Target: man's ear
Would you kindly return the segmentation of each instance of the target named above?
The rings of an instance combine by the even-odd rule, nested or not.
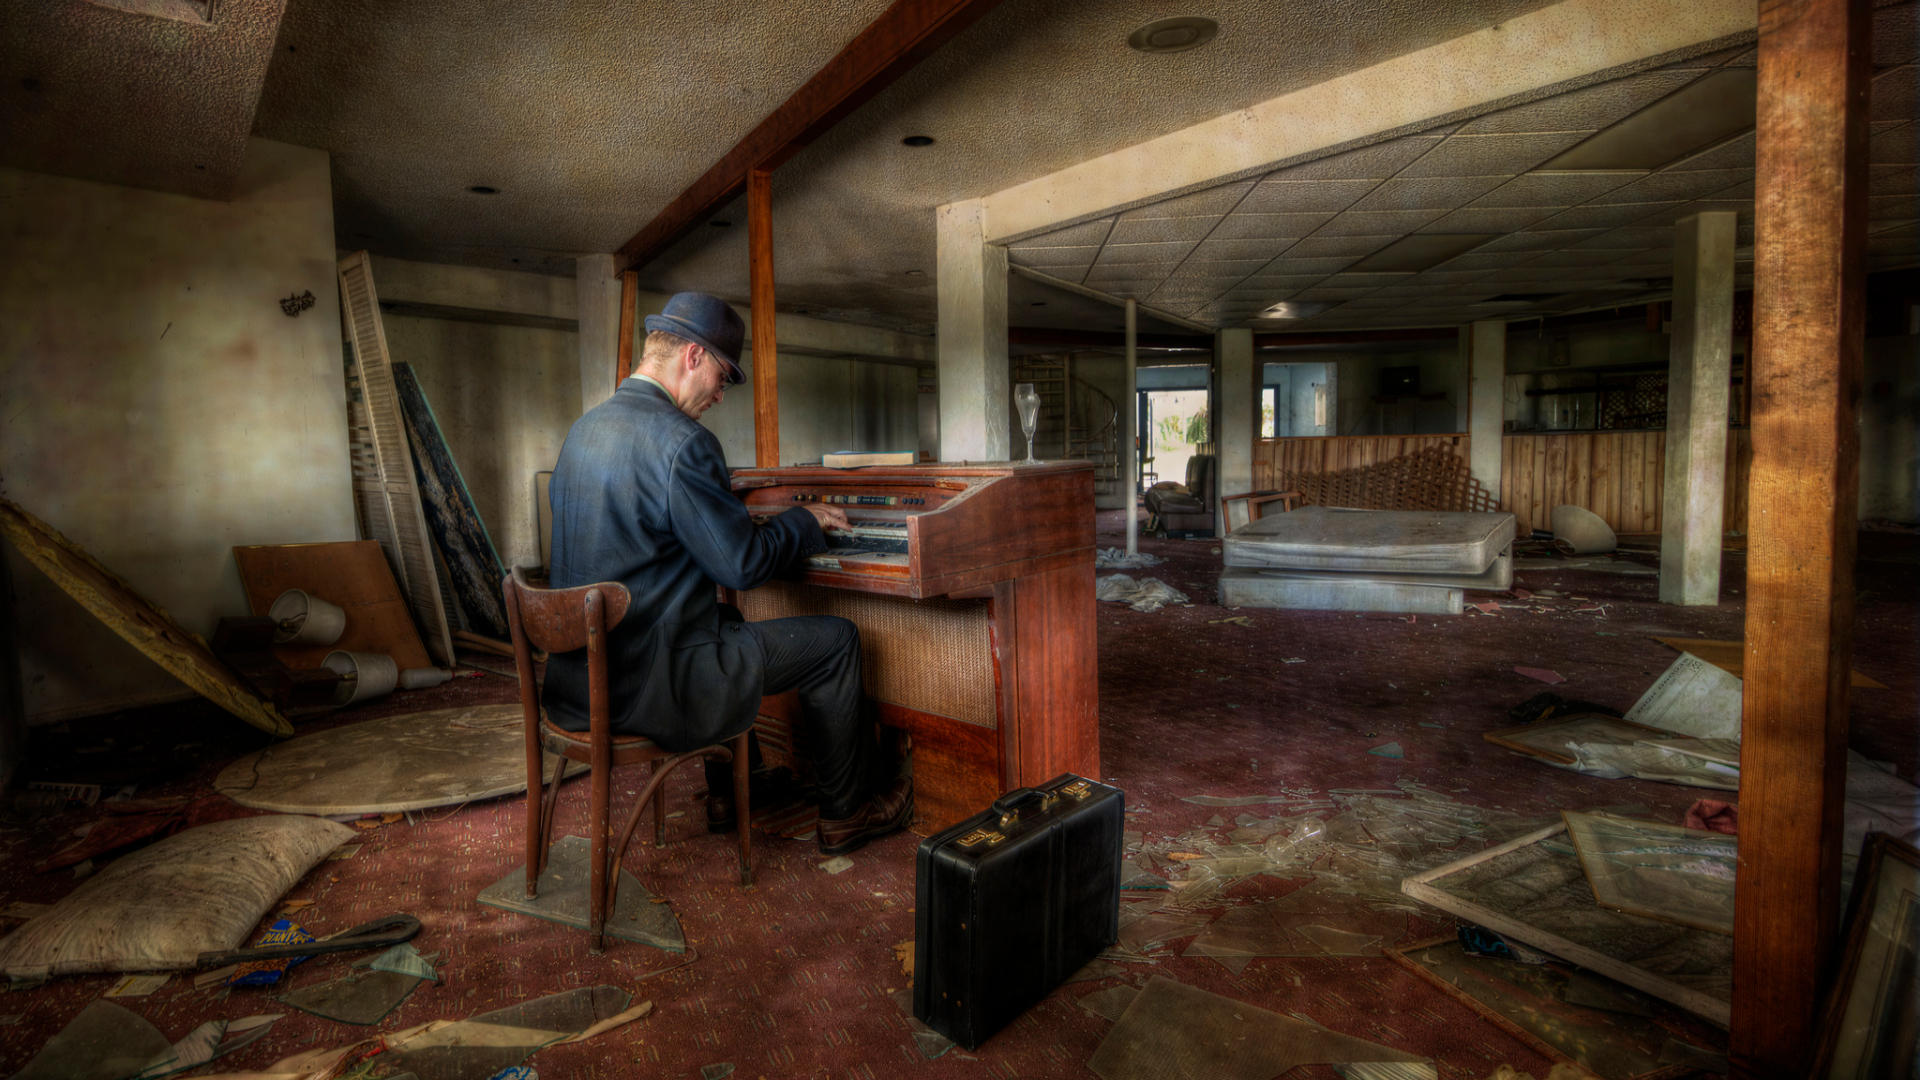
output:
[[[680,356],[683,369],[686,373],[691,374],[699,368],[703,361],[703,352],[702,347],[695,343],[689,342],[683,346]]]

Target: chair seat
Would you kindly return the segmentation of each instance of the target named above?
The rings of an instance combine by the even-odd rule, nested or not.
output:
[[[572,731],[560,728],[543,711],[541,727],[541,742],[546,751],[585,763],[590,760],[591,746],[591,733],[586,731]],[[647,737],[613,732],[610,742],[615,764],[623,764],[671,754]]]

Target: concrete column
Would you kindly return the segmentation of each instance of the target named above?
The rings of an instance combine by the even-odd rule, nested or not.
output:
[[[937,208],[937,283],[940,458],[944,461],[1004,461],[1011,458],[1009,370],[1006,309],[1008,262],[1005,248],[985,244],[982,202],[976,199]]]
[[[1659,597],[1662,602],[1688,606],[1717,605],[1719,594],[1729,400],[1736,216],[1733,212],[1710,212],[1683,218],[1676,228],[1673,310],[1671,334]]]
[[[1255,362],[1251,328],[1217,330],[1215,337],[1218,412],[1215,420],[1216,468],[1216,497],[1253,490],[1253,447],[1257,437],[1260,412],[1258,367]],[[1223,512],[1216,525],[1216,535],[1223,536],[1233,527]]]
[[[1505,321],[1476,321],[1468,327],[1469,399],[1470,473],[1497,499],[1501,497],[1502,443],[1504,412],[1505,353],[1507,328]]]
[[[1125,394],[1123,408],[1127,418],[1123,443],[1126,456],[1126,467],[1124,475],[1125,491],[1126,555],[1133,556],[1138,552],[1139,511],[1136,502],[1141,477],[1140,462],[1142,456],[1141,435],[1138,425],[1139,418],[1137,332],[1138,305],[1135,299],[1127,299],[1124,303],[1124,329]]]
[[[614,390],[618,351],[621,282],[611,253],[578,257],[576,261],[580,379],[583,413],[610,397]]]

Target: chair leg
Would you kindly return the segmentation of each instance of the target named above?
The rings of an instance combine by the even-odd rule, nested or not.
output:
[[[679,754],[649,762],[651,776],[647,784],[635,801],[613,851],[613,874],[606,886],[605,902],[609,911],[613,907],[618,880],[618,872],[626,851],[636,831],[640,817],[654,802],[655,795],[664,788],[664,784],[674,767],[690,758],[699,756],[698,753]]]
[[[655,828],[655,848],[665,848],[666,842],[664,783],[656,787],[651,801]],[[649,762],[650,773],[659,774],[661,762],[659,758]]]
[[[530,890],[538,876],[548,865],[560,785],[568,759],[557,754],[551,781],[545,793],[541,821],[541,832],[536,859],[529,861],[532,868],[532,878],[529,883]],[[529,897],[534,896],[533,892],[529,890]]]
[[[589,929],[591,936],[590,952],[596,956],[604,952],[604,933],[613,890],[619,881],[617,871],[609,876],[610,788],[610,767],[602,768],[597,761],[591,773],[590,818],[590,847],[591,869],[589,887]]]
[[[750,857],[751,847],[749,753],[747,733],[731,740],[733,755],[732,768],[739,850],[741,886],[747,888],[753,885]]]

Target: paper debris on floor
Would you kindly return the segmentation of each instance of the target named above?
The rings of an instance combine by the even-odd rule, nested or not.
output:
[[[1095,569],[1139,569],[1161,564],[1166,560],[1145,552],[1137,552],[1129,556],[1123,548],[1115,548],[1097,549],[1095,565]]]
[[[148,996],[165,986],[172,976],[165,974],[154,975],[126,975],[116,982],[103,996],[111,998],[116,997],[141,997]]]
[[[1634,722],[1697,738],[1741,738],[1742,681],[1737,677],[1690,653],[1682,653],[1628,711],[1625,718]]]
[[[1189,599],[1187,595],[1155,578],[1143,578],[1137,581],[1126,574],[1113,574],[1097,580],[1096,597],[1098,601],[1125,603],[1138,612],[1151,613],[1170,603],[1186,603]]]

